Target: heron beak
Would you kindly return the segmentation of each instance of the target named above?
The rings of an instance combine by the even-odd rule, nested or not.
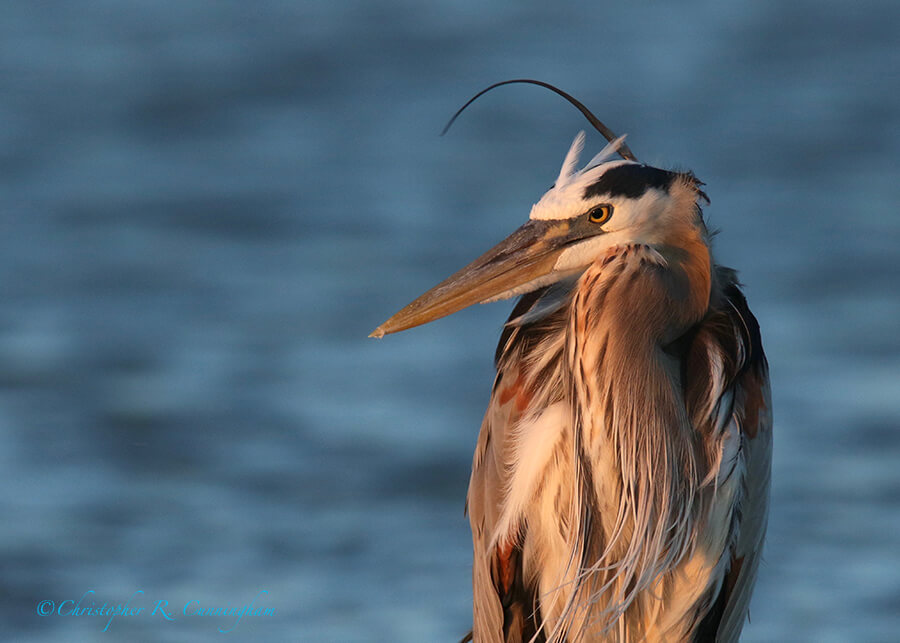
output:
[[[467,266],[414,300],[373,331],[369,336],[378,338],[430,322],[456,312],[471,305],[508,297],[534,289],[555,280],[541,281],[553,272],[559,253],[573,240],[570,231],[572,227],[569,220],[530,220],[503,241]],[[535,282],[533,288],[521,288]]]

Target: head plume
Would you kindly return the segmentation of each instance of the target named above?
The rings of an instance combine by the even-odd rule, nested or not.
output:
[[[579,157],[585,141],[585,132],[581,130],[575,138],[568,151],[556,182],[531,209],[530,219],[545,219],[566,218],[582,212],[582,198],[585,190],[609,168],[618,165],[630,165],[631,161],[614,161],[611,165],[607,165],[615,154],[620,153],[624,144],[625,136],[618,137],[609,143],[582,168],[578,169]]]
[[[583,104],[566,92],[546,82],[530,79],[513,79],[496,83],[480,91],[462,106],[451,118],[441,133],[442,136],[447,132],[461,113],[471,104],[481,96],[494,88],[510,84],[531,84],[546,88],[564,98],[578,109],[595,129],[599,132],[611,143],[619,141],[615,151],[624,159],[629,161],[638,162],[636,157],[626,144],[618,137]]]

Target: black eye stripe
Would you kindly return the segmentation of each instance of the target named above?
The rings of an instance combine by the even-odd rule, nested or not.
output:
[[[608,195],[612,197],[640,198],[650,187],[667,191],[676,177],[676,173],[651,167],[634,164],[628,164],[612,168],[607,171],[594,183],[586,188],[583,197],[587,199],[602,195]]]

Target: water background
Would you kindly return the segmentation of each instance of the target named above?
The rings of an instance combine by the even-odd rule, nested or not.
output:
[[[744,641],[896,641],[900,630],[900,199],[900,5],[892,1],[697,1],[682,3],[398,2],[25,2],[0,5],[0,609],[0,639],[23,641],[455,641],[470,625],[470,540],[462,510],[472,449],[491,385],[493,348],[510,303],[479,306],[418,330],[376,341],[365,336],[388,315],[495,243],[526,219],[531,205],[552,182],[573,135],[587,124],[559,98],[533,87],[505,87],[476,104],[444,139],[437,136],[447,117],[475,91],[497,80],[525,76],[548,80],[577,95],[650,163],[694,170],[707,184],[718,259],[739,269],[770,355],[777,422],[773,498],[767,549]],[[106,618],[38,616],[39,600],[77,600],[89,589],[102,601],[123,602],[140,589],[136,605],[240,606],[262,591],[275,616],[245,619],[227,636],[227,618],[119,616],[103,634]],[[590,133],[591,154],[603,143]]]

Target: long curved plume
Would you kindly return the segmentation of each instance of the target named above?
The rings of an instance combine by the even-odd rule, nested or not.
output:
[[[611,143],[619,137],[601,121],[582,103],[566,92],[546,82],[530,79],[512,79],[493,84],[479,92],[466,102],[450,119],[441,133],[441,137],[447,132],[461,113],[470,105],[481,96],[495,88],[505,85],[514,84],[531,84],[546,88],[561,96],[573,105],[583,114],[590,124]],[[620,156],[626,160],[638,162],[636,157],[626,144],[620,143],[618,150]]]

